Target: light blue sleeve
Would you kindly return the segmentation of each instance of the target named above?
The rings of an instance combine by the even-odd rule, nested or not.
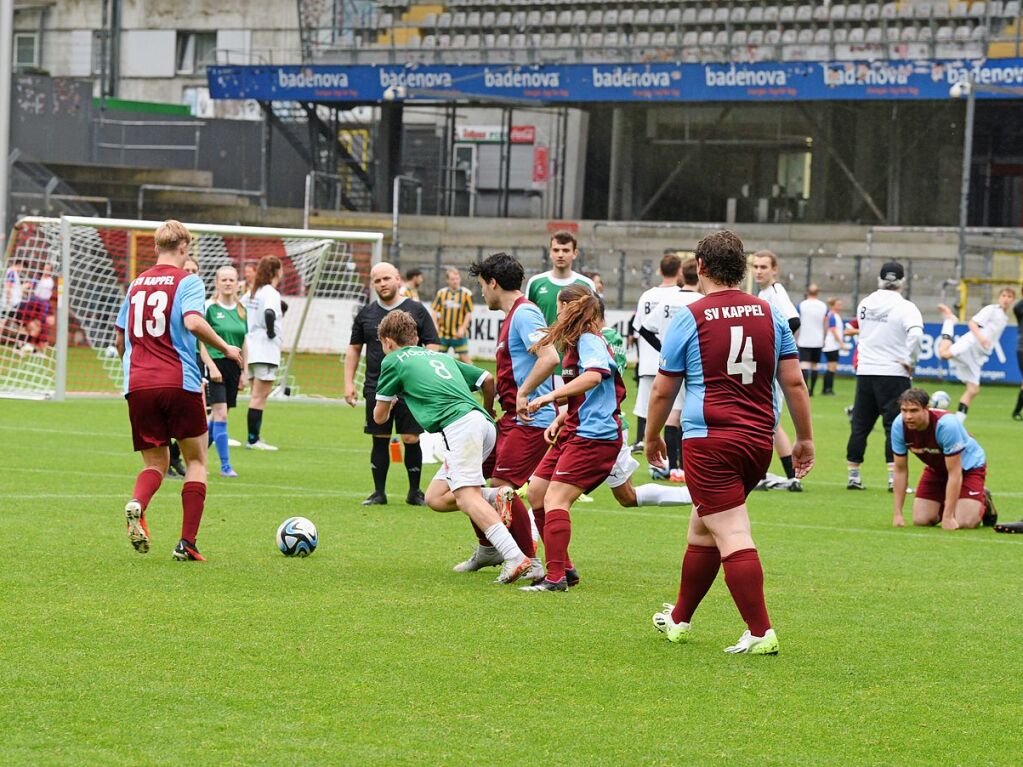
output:
[[[527,350],[534,344],[543,339],[547,324],[541,312],[535,306],[525,305],[516,310],[512,318],[511,332],[518,338]]]
[[[900,456],[905,456],[908,452],[904,436],[904,427],[901,413],[893,422],[891,430],[891,444],[893,453]]]
[[[126,294],[119,310],[115,325],[115,326],[123,331],[126,329],[129,307],[129,296]]]
[[[190,275],[180,282],[176,294],[176,299],[179,303],[182,318],[191,311],[197,313],[201,316],[205,317],[205,285],[197,275]]]
[[[579,370],[596,370],[601,372],[604,376],[608,375],[613,368],[613,364],[604,339],[591,333],[584,333],[579,339],[577,346],[579,358]]]
[[[949,456],[959,454],[965,450],[969,441],[969,437],[963,425],[956,415],[949,413],[939,419],[935,432],[936,441],[941,448],[944,455]]]
[[[772,306],[773,318],[776,330],[776,348],[778,355],[778,359],[794,358],[798,356],[798,352],[795,339],[789,325],[788,319],[777,309]]]
[[[682,307],[676,313],[668,325],[662,345],[661,356],[659,362],[659,370],[668,374],[683,375],[686,371],[686,356],[688,346],[697,335],[696,322],[691,310],[687,307]]]

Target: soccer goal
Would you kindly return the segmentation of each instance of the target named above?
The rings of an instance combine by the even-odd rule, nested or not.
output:
[[[0,299],[0,395],[60,399],[72,395],[119,394],[122,368],[115,349],[115,321],[129,282],[156,262],[154,232],[161,222],[75,217],[21,219],[14,227],[4,257],[4,277]],[[382,258],[383,235],[377,232],[316,230],[188,224],[193,235],[192,252],[211,296],[217,269],[228,264],[237,268],[241,285],[245,266],[268,254],[278,256],[284,265],[279,289],[288,307],[283,324],[283,352],[277,391],[296,397],[343,399],[343,359],[354,315],[367,299],[369,269]]]

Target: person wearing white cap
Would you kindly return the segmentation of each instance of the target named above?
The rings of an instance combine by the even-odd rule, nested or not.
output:
[[[885,451],[888,468],[888,490],[893,491],[894,475],[894,458],[891,445],[891,430],[893,422],[900,412],[899,399],[902,393],[911,387],[911,377],[919,352],[919,346],[923,331],[922,315],[917,307],[901,295],[905,274],[903,265],[891,260],[882,266],[878,280],[878,289],[863,299],[858,306],[856,315],[859,325],[859,350],[855,397],[851,419],[851,432],[847,447],[848,477],[847,489],[865,490],[860,473],[868,438],[880,414],[885,432]]]

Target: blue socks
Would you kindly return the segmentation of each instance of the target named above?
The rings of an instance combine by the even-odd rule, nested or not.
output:
[[[227,422],[210,422],[210,435],[220,458],[222,470],[228,470],[230,467]]]

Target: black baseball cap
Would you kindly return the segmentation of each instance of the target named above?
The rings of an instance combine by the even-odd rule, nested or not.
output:
[[[899,263],[895,261],[889,261],[882,266],[879,275],[882,280],[891,281],[900,280],[904,278],[905,274],[903,266]]]

